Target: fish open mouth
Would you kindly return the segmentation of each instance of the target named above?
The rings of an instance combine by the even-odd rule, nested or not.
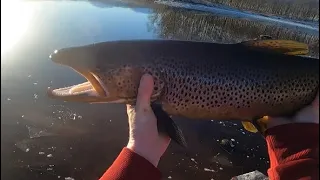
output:
[[[99,96],[99,98],[104,97],[106,97],[108,94],[107,88],[104,85],[100,78],[91,72],[89,72],[77,69],[73,69],[77,72],[86,78],[89,81],[80,84],[74,85],[67,87],[55,89],[48,89],[48,94],[51,98],[68,100],[69,101],[96,101]]]

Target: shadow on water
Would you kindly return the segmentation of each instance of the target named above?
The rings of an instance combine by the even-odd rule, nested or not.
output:
[[[50,99],[46,95],[46,87],[59,87],[82,82],[84,79],[69,69],[52,63],[48,59],[48,55],[55,49],[69,46],[86,44],[95,42],[128,39],[172,39],[195,40],[226,43],[232,43],[255,38],[262,34],[270,35],[275,38],[292,39],[309,44],[312,50],[311,56],[318,57],[319,38],[317,34],[275,25],[266,24],[251,20],[220,16],[204,12],[171,7],[157,4],[139,2],[133,3],[124,3],[78,2],[62,1],[64,2],[41,1],[23,3],[24,12],[30,12],[27,20],[25,15],[18,18],[15,22],[23,21],[30,24],[18,42],[10,49],[3,53],[1,48],[1,123],[1,179],[69,179],[97,179],[113,161],[127,141],[128,130],[124,105],[67,103]],[[176,117],[175,119],[186,135],[189,148],[183,149],[172,143],[159,165],[165,179],[171,177],[175,179],[229,179],[233,176],[254,170],[258,170],[265,173],[268,165],[265,143],[261,135],[245,132],[238,122],[226,121],[193,121]],[[11,16],[19,12],[20,8],[10,10]],[[4,32],[10,32],[23,27],[17,26]],[[7,28],[13,25],[8,23]]]

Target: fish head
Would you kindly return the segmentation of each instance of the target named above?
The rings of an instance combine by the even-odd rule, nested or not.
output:
[[[55,50],[50,56],[52,61],[58,64],[70,67],[87,79],[87,82],[62,88],[54,89],[49,89],[48,92],[49,97],[56,99],[61,99],[65,101],[85,102],[94,103],[131,103],[135,102],[140,79],[146,70],[146,65],[143,60],[139,60],[140,56],[135,53],[131,46],[127,43],[114,43],[106,43],[75,47],[67,48],[59,50]],[[158,96],[160,93],[161,89],[157,87],[153,97]]]

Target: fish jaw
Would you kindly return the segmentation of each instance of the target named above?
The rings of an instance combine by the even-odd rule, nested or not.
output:
[[[49,88],[48,91],[48,96],[51,98],[56,99],[60,99],[66,101],[86,102],[94,102],[98,100],[101,96],[95,91],[93,87],[89,81],[83,83],[66,87],[54,89]]]
[[[82,69],[78,68],[70,67],[79,74],[86,78],[87,80],[86,82],[61,88],[53,89],[49,88],[47,93],[50,98],[63,100],[66,101],[78,102],[95,103],[122,103],[131,102],[135,101],[135,97],[129,98],[124,98],[119,97],[114,87],[112,88],[109,84],[109,89],[107,84],[99,78],[99,76],[94,73],[87,70]]]
[[[96,103],[125,103],[129,100],[125,99],[119,98],[112,98],[105,96],[100,96],[94,89],[90,83],[91,82],[87,82],[83,83],[67,87],[54,89],[49,88],[47,92],[47,93],[50,98],[64,100],[64,101],[75,102]]]
[[[119,100],[115,97],[112,97],[110,92],[103,81],[93,72],[95,69],[97,61],[95,57],[93,48],[87,47],[88,48],[80,47],[73,47],[71,48],[65,48],[60,50],[56,50],[49,56],[52,61],[57,64],[68,67],[72,69],[82,76],[88,80],[86,82],[79,84],[61,88],[53,89],[48,89],[47,93],[50,98],[64,100],[64,101],[87,102],[106,102]]]
[[[88,82],[81,83],[79,84],[66,87],[54,89],[50,88],[48,89],[47,93],[50,98],[63,100],[65,101],[76,102],[97,103],[124,103],[129,100],[123,98],[113,97],[109,96],[109,93],[106,87],[103,88],[104,92],[104,95],[100,95],[95,89],[96,89],[92,84],[91,82],[87,81]]]
[[[50,88],[48,89],[47,94],[50,98],[54,99],[58,99],[66,101],[76,102],[95,103],[128,103],[135,102],[135,97],[127,98],[119,97],[115,87],[109,85],[108,87],[107,82],[103,82],[96,73],[77,67],[72,67],[69,65],[61,64],[69,67],[87,79],[86,82],[61,88],[54,89]]]
[[[115,97],[111,97],[111,94],[108,89],[104,82],[94,73],[90,71],[83,68],[77,67],[72,67],[68,64],[64,64],[58,63],[59,64],[64,65],[69,67],[87,79],[87,82],[82,83],[61,88],[53,89],[49,88],[47,92],[47,93],[50,98],[56,99],[60,99],[65,101],[86,102],[94,103],[95,102],[107,102],[111,101],[112,102],[117,101],[119,100]]]

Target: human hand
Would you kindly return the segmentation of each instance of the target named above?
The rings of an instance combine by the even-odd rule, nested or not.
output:
[[[282,117],[269,117],[267,125],[267,128],[269,128],[280,125],[292,123],[315,123],[319,124],[319,92],[315,99],[311,104],[297,112],[294,117],[290,118]]]
[[[157,128],[157,120],[154,113],[151,108],[150,104],[150,100],[152,93],[154,85],[153,77],[147,74],[142,76],[139,87],[138,92],[136,104],[135,106],[127,105],[127,110],[129,125],[129,141],[126,147],[138,154],[146,159],[151,162],[156,168],[158,164],[161,157],[166,150],[170,142],[170,138],[166,136],[160,135]]]

